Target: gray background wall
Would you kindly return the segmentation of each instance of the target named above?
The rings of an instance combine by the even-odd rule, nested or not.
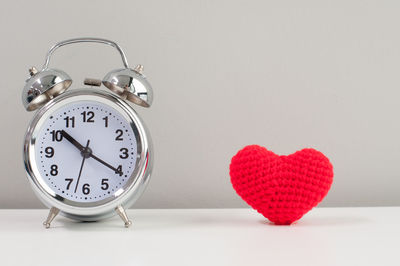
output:
[[[238,1],[90,1],[72,0],[60,2],[53,1],[3,1],[0,11],[1,99],[0,208],[37,208],[43,206],[34,195],[26,179],[21,158],[21,144],[26,127],[33,114],[23,110],[20,97],[29,66],[42,66],[47,51],[54,42],[77,36],[92,36],[108,38],[116,41],[123,47],[132,65],[139,63],[145,65],[145,73],[154,87],[155,101],[151,109],[136,108],[151,130],[156,150],[156,157],[154,174],[147,191],[135,206],[153,208],[198,207],[246,207],[230,186],[228,170],[230,159],[239,149],[248,144],[258,143],[280,154],[288,154],[304,147],[313,147],[322,151],[330,158],[335,168],[334,185],[322,206],[371,206],[400,204],[400,131],[399,106],[400,88],[399,70],[400,64],[399,1],[319,1]],[[66,47],[57,51],[50,65],[65,70],[74,80],[73,88],[80,87],[85,77],[101,78],[110,70],[122,65],[116,51],[106,46],[86,44]]]

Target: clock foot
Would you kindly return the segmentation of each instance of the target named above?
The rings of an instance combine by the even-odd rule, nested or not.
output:
[[[58,214],[60,210],[54,207],[53,206],[50,210],[50,211],[46,220],[43,224],[45,227],[45,228],[49,228],[51,223],[53,220]]]
[[[124,208],[121,206],[117,206],[119,207],[115,207],[117,208],[115,209],[118,214],[123,221],[124,221],[125,225],[126,228],[130,227],[132,224],[132,223],[129,219]]]

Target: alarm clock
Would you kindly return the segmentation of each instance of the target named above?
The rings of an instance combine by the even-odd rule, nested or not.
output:
[[[58,213],[70,218],[82,221],[97,221],[118,214],[128,228],[132,223],[128,218],[125,210],[135,202],[143,192],[149,181],[152,169],[153,155],[151,137],[144,123],[129,103],[145,107],[151,107],[153,97],[152,88],[143,74],[143,66],[139,65],[133,69],[129,68],[125,54],[119,45],[112,41],[98,38],[77,38],[63,41],[56,44],[49,50],[43,68],[39,71],[32,67],[29,71],[30,77],[26,82],[22,95],[23,104],[27,111],[36,111],[29,125],[24,139],[23,156],[25,170],[35,193],[44,204],[50,208],[49,215],[43,224],[47,229]],[[64,71],[48,68],[52,53],[61,46],[85,42],[106,44],[116,48],[121,56],[125,68],[110,71],[103,80],[85,79],[84,84],[90,87],[66,91],[72,85],[72,80]],[[101,89],[101,85],[108,89]]]

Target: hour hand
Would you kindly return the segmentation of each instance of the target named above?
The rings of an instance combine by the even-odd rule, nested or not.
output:
[[[61,135],[75,146],[78,150],[82,152],[83,150],[84,152],[85,147],[83,146],[70,135],[65,131],[63,130],[61,130]]]

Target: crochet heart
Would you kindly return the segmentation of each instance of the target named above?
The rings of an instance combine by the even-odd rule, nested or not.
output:
[[[276,224],[287,225],[299,220],[302,216],[318,204],[327,194],[331,186],[333,179],[333,168],[328,158],[318,151],[313,149],[304,149],[287,156],[283,155],[281,156],[277,155],[263,147],[256,145],[250,145],[239,151],[231,160],[230,169],[231,182],[234,188],[240,197],[252,207],[268,219]]]

